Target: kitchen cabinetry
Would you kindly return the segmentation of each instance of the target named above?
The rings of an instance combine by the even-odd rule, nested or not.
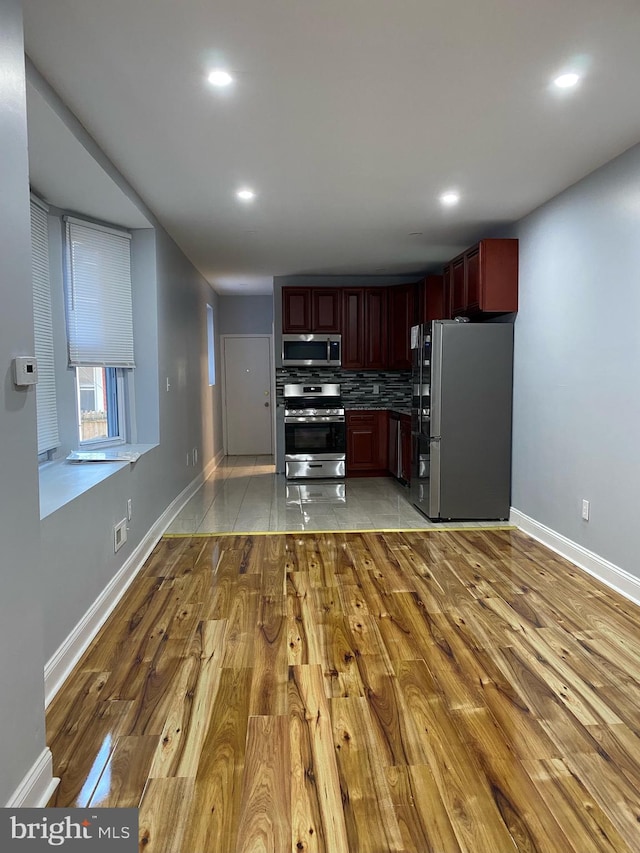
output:
[[[341,291],[336,288],[307,288],[286,287],[282,288],[282,333],[341,333]]]
[[[410,329],[412,325],[416,324],[416,284],[388,287],[389,336],[388,369],[411,369]]]
[[[347,452],[346,456],[347,476],[357,475],[382,475],[387,473],[388,412],[384,410],[353,410],[346,412]]]
[[[445,266],[444,275],[450,300],[451,316],[472,316],[483,313],[490,314],[510,313],[518,310],[518,239],[487,239],[481,241],[468,249]]]
[[[385,369],[387,365],[387,287],[377,288],[343,288],[342,293],[342,367],[346,369]]]
[[[463,255],[454,259],[451,264],[451,313],[453,317],[465,312],[466,308],[465,267],[465,256]]]
[[[450,317],[449,308],[449,304],[445,297],[445,285],[444,276],[434,275],[428,275],[420,284],[419,291],[418,322],[427,324],[436,319],[447,319]]]

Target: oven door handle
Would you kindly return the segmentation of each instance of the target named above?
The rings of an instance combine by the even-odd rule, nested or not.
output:
[[[345,416],[333,416],[295,417],[289,416],[284,419],[285,424],[302,424],[307,423],[311,424],[318,423],[345,423]]]

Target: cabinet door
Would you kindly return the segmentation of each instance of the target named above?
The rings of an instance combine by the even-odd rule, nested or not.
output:
[[[444,266],[443,271],[444,303],[443,307],[444,311],[442,318],[434,318],[437,319],[451,319],[452,315],[453,282],[452,265],[449,263]]]
[[[323,333],[340,333],[341,329],[341,308],[340,291],[337,289],[323,288],[313,288],[311,292],[312,302],[312,331]]]
[[[497,313],[509,313],[518,311],[518,240],[509,238],[497,238],[482,240],[479,245],[480,283],[479,303],[481,311]]]
[[[365,472],[369,474],[378,473],[385,473],[387,469],[388,412],[382,411],[367,411],[347,412],[347,473]]]
[[[429,323],[433,320],[440,319],[449,319],[449,313],[448,308],[445,308],[445,289],[444,276],[432,275],[427,276],[422,284],[422,289],[420,301],[419,321],[423,323]]]
[[[466,298],[466,310],[470,313],[474,313],[480,311],[480,248],[479,245],[473,247],[465,253]]]
[[[464,255],[461,255],[452,261],[451,267],[452,289],[451,311],[453,317],[466,312],[465,272]]]
[[[365,471],[375,470],[378,456],[378,437],[374,424],[359,424],[349,428],[347,435],[347,471]]]
[[[364,317],[365,335],[365,350],[364,367],[374,369],[383,369],[387,367],[388,354],[387,319],[387,288],[383,287],[366,288],[364,293],[365,303]]]
[[[389,332],[389,346],[388,369],[411,369],[410,327],[415,324],[416,285],[410,285],[393,286],[388,288]]]
[[[346,369],[355,369],[362,368],[364,364],[364,341],[365,337],[364,318],[364,294],[362,288],[349,289],[345,288],[342,292],[342,367]]]
[[[283,310],[282,317],[282,329],[283,333],[304,333],[312,331],[311,324],[311,288],[292,288],[286,287],[282,289]]]

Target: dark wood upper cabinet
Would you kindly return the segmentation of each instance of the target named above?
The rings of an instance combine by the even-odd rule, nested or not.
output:
[[[434,275],[429,275],[420,283],[419,292],[418,321],[422,323],[429,323],[434,320],[439,319],[447,319],[451,316],[448,302],[445,297],[445,287],[444,276]]]
[[[387,288],[381,287],[365,288],[364,295],[365,299],[364,310],[365,340],[365,362],[364,367],[372,369],[383,369],[387,368],[388,348],[388,331]]]
[[[339,289],[321,288],[314,288],[311,292],[311,300],[312,308],[311,317],[312,331],[316,332],[337,333],[341,333],[341,301]]]
[[[342,293],[342,367],[346,369],[385,369],[387,364],[387,288],[382,287],[374,288],[343,288]]]
[[[450,262],[452,285],[452,300],[451,304],[452,316],[471,316],[483,313],[488,314],[510,313],[518,311],[518,240],[497,238],[483,240],[471,247],[462,254]]]
[[[364,342],[365,335],[364,322],[364,293],[362,288],[344,288],[342,292],[342,367],[346,369],[355,369],[363,367],[365,355]]]
[[[411,326],[415,324],[417,315],[416,308],[416,284],[388,287],[389,344],[388,363],[388,369],[411,369],[410,331]]]
[[[339,288],[307,288],[286,287],[282,288],[282,333],[341,333],[341,294]]]
[[[451,307],[452,315],[455,316],[465,311],[467,306],[466,297],[464,254],[454,259],[451,263],[452,293],[451,298]]]
[[[444,309],[445,313],[442,319],[451,319],[452,315],[452,295],[453,285],[452,266],[450,262],[443,267],[443,281]]]
[[[283,333],[303,333],[311,331],[311,292],[309,288],[299,288],[287,287],[282,289],[282,304],[283,308],[282,317],[282,326]]]
[[[476,312],[480,310],[480,250],[478,245],[469,250],[465,255],[466,295],[466,310],[470,312]]]

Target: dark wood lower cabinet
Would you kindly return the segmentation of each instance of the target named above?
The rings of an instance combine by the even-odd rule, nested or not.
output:
[[[358,410],[346,412],[347,442],[347,476],[380,476],[388,473],[387,451],[388,437],[388,412],[384,410]]]

